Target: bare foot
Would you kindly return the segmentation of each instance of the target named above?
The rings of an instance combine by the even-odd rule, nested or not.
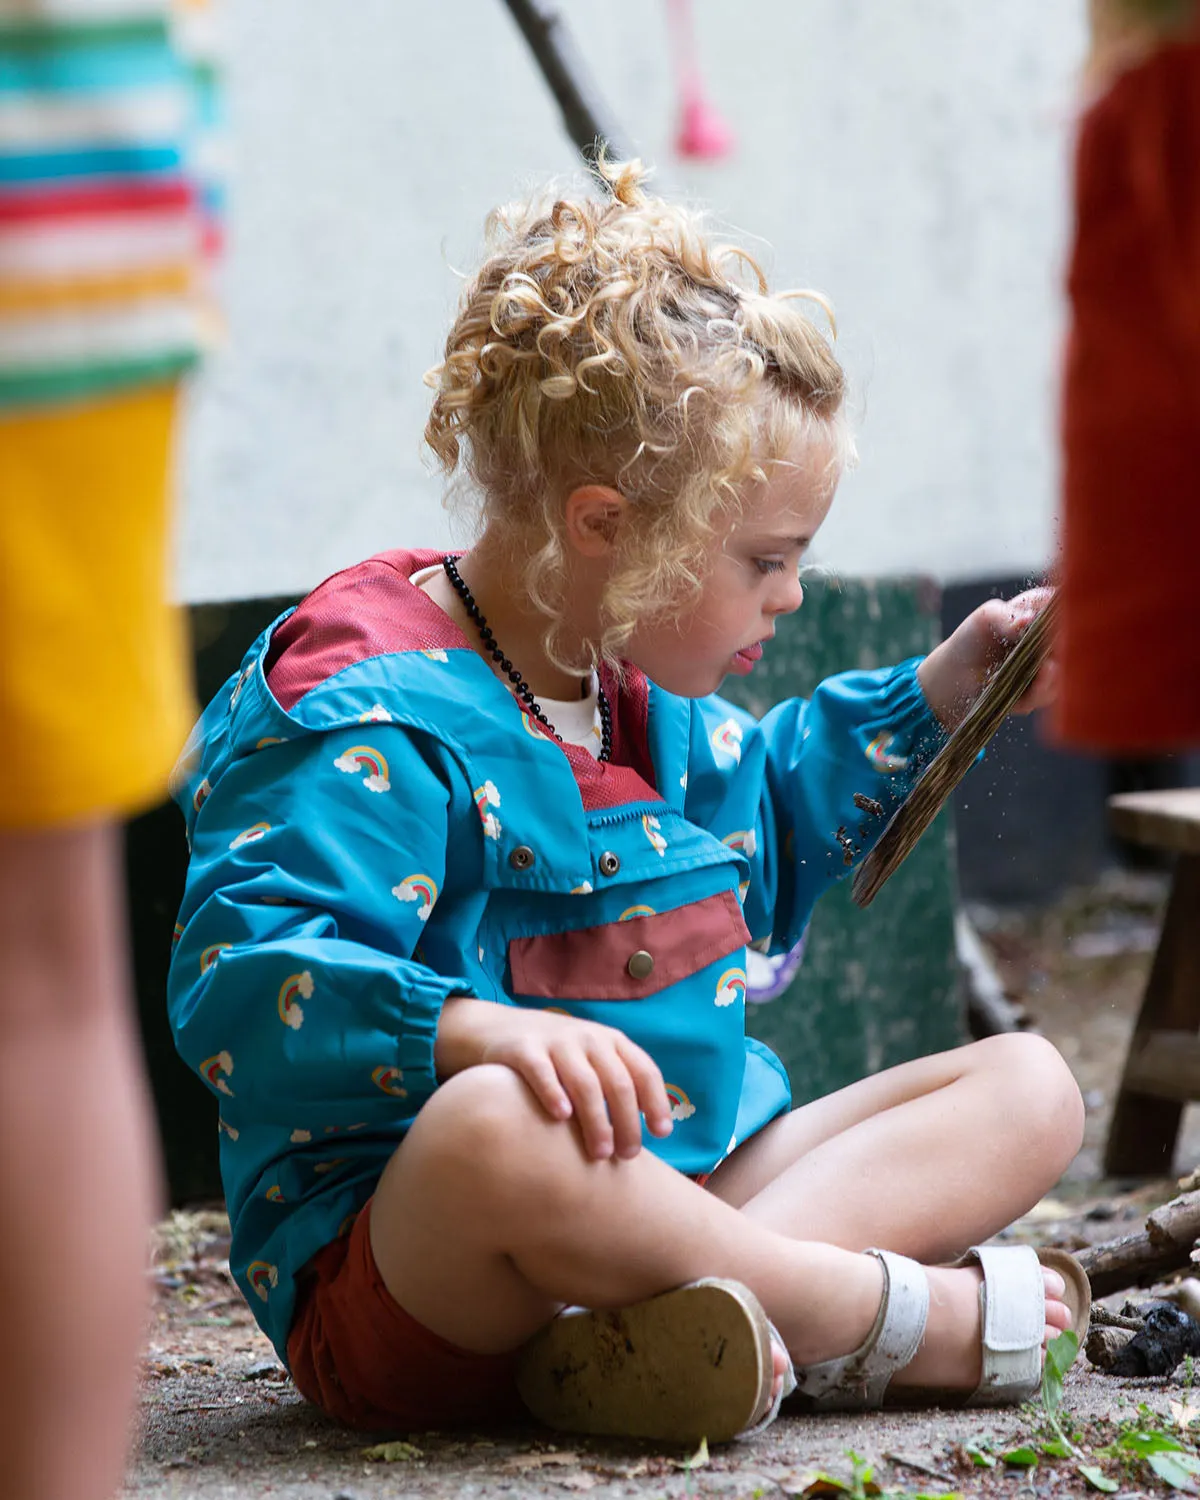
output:
[[[897,1387],[925,1386],[946,1389],[973,1390],[979,1383],[982,1371],[980,1286],[983,1278],[979,1267],[956,1268],[926,1267],[930,1288],[930,1305],[925,1337],[912,1363],[896,1374],[891,1383]],[[1058,1334],[1071,1326],[1071,1313],[1062,1299],[1067,1286],[1059,1272],[1042,1268],[1046,1297],[1043,1348]]]
[[[789,1357],[785,1349],[776,1339],[772,1338],[771,1343],[773,1367],[772,1402],[777,1398],[783,1385],[789,1361]]]

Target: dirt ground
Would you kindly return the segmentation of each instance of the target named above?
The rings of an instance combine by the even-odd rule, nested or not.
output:
[[[337,1428],[301,1401],[228,1277],[228,1221],[213,1210],[177,1214],[159,1229],[154,1269],[156,1307],[144,1357],[139,1435],[124,1500],[221,1500],[270,1494],[292,1500],[380,1500],[384,1497],[555,1497],[586,1490],[597,1500],[715,1495],[739,1498],[875,1492],[862,1474],[854,1483],[852,1452],[870,1464],[883,1494],[1002,1495],[1023,1499],[1094,1494],[1078,1467],[1087,1460],[1120,1496],[1167,1492],[1131,1447],[1107,1455],[1096,1452],[1126,1429],[1168,1430],[1195,1452],[1188,1367],[1163,1380],[1118,1380],[1079,1361],[1067,1377],[1063,1410],[1082,1459],[1040,1456],[1036,1468],[979,1466],[964,1447],[974,1443],[985,1459],[1045,1437],[1044,1416],[1037,1407],[996,1413],[892,1412],[853,1417],[784,1417],[759,1438],[696,1457],[630,1443],[570,1442],[535,1427],[477,1434],[387,1433],[366,1436]],[[1059,1045],[1075,1070],[1089,1107],[1085,1149],[1054,1193],[1008,1233],[1011,1238],[1078,1247],[1137,1229],[1148,1208],[1177,1191],[1174,1178],[1143,1184],[1103,1182],[1098,1174],[1105,1129],[1124,1049],[1147,970],[1165,887],[1161,877],[1124,877],[1076,894],[1041,914],[972,912],[1008,991],[1034,1025]],[[1180,1175],[1200,1163],[1200,1122],[1188,1115],[1174,1166]],[[368,1457],[372,1444],[401,1439],[387,1457]],[[817,1470],[827,1470],[843,1487],[813,1485]]]

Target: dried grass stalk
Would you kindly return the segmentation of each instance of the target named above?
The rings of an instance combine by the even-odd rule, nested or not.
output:
[[[899,867],[1015,704],[1032,685],[1053,644],[1053,633],[1058,611],[1058,600],[1055,594],[1023,634],[1019,642],[997,668],[961,722],[915,784],[907,799],[895,812],[876,845],[853,877],[852,897],[861,908],[868,906],[894,871]]]

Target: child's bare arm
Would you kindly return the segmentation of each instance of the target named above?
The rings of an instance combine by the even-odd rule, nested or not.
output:
[[[614,1028],[564,1015],[528,1010],[463,996],[451,997],[442,1008],[433,1052],[439,1077],[446,1078],[466,1068],[487,1063],[507,1066],[523,1078],[547,1113],[558,1120],[576,1116],[589,1156],[598,1159],[635,1156],[641,1147],[641,1114],[653,1135],[665,1138],[672,1130],[669,1102],[660,1070],[647,1053]]]

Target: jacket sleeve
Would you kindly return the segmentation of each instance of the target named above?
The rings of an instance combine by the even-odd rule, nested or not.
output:
[[[229,766],[195,816],[189,872],[167,994],[179,1053],[219,1097],[223,1122],[284,1124],[300,1130],[397,1123],[414,1114],[437,1086],[432,1050],[442,1005],[450,994],[472,992],[467,977],[438,971],[421,946],[429,918],[444,889],[451,829],[458,830],[455,867],[473,868],[469,838],[479,842],[478,821],[465,818],[465,789],[440,751],[398,726],[372,725],[270,746]]]
[[[739,847],[751,865],[745,897],[745,916],[757,946],[773,953],[786,951],[799,941],[819,896],[865,857],[929,760],[945,741],[945,734],[926,702],[916,675],[919,657],[891,668],[843,673],[821,683],[809,700],[789,699],[773,707],[760,722],[718,697],[696,703],[689,761],[688,810],[727,842]]]

